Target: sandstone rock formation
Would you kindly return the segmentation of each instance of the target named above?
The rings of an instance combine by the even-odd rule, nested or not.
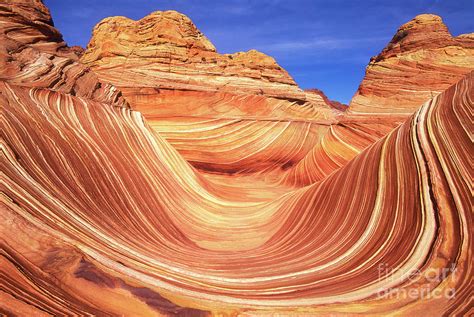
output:
[[[311,151],[300,161],[288,171],[284,177],[284,182],[288,184],[305,185],[321,180],[343,166],[356,155],[405,121],[424,102],[446,89],[474,69],[474,32],[453,38],[440,18],[434,15],[424,14],[417,17],[400,27],[391,41],[379,55],[373,58],[367,67],[366,74],[346,112],[338,118],[338,124],[333,124]]]
[[[174,102],[176,95],[180,94],[181,103],[193,105],[198,92],[200,100],[207,104],[215,104],[216,94],[224,105],[226,115],[233,115],[232,110],[240,116],[268,116],[308,118],[307,108],[311,108],[315,119],[333,119],[333,114],[328,103],[324,100],[314,104],[308,102],[305,93],[296,84],[286,71],[279,66],[273,58],[255,50],[230,54],[219,54],[213,45],[196,27],[188,17],[175,11],[157,11],[137,21],[122,17],[115,17],[104,19],[94,28],[93,35],[80,61],[92,67],[102,80],[109,82],[120,88],[135,109],[140,111],[152,108],[155,114],[168,113],[202,116],[202,110],[188,113],[168,104]],[[203,111],[208,115],[217,116],[222,115],[222,110],[210,108]],[[303,112],[298,116],[299,111],[290,110],[287,114],[284,108],[298,108],[294,105],[305,105]],[[254,100],[254,96],[268,97],[264,102],[258,102],[252,107],[248,106]],[[248,98],[245,109],[240,107],[242,102],[233,103],[233,99]],[[283,108],[281,100],[287,101]],[[274,114],[276,107],[280,113]]]
[[[0,309],[8,314],[118,314],[131,315],[185,313],[188,308],[198,314],[252,311],[252,315],[304,309],[309,314],[342,314],[356,310],[375,315],[388,313],[416,315],[465,314],[470,310],[468,300],[472,291],[471,278],[472,220],[469,199],[469,126],[468,110],[474,102],[473,87],[473,74],[422,107],[410,120],[376,143],[322,182],[263,201],[220,198],[166,142],[145,125],[140,114],[49,90],[17,87],[2,82],[0,89],[5,116],[3,121],[5,188],[0,225],[2,248],[2,275],[8,278],[1,291]],[[427,294],[443,294],[447,296],[416,297],[406,296],[421,289]],[[237,197],[241,195],[237,185],[232,191]],[[431,274],[445,271],[453,274]]]
[[[324,92],[319,89],[315,88],[310,88],[312,89],[305,89],[306,99],[312,103],[313,104],[320,105],[323,109],[324,105],[328,105],[333,108],[339,111],[343,112],[347,110],[348,105],[343,104],[337,101],[331,100],[329,100],[327,96],[324,93]]]
[[[0,207],[0,314],[28,316],[67,315],[183,316],[301,314],[310,315],[400,315],[413,316],[468,315],[472,309],[472,227],[470,158],[472,122],[470,116],[474,102],[474,71],[423,105],[400,125],[391,129],[394,120],[343,118],[338,125],[315,124],[309,120],[252,120],[216,118],[189,118],[184,129],[178,117],[148,122],[138,111],[119,105],[113,97],[100,102],[97,94],[79,94],[65,87],[72,77],[60,77],[65,84],[57,87],[48,80],[49,73],[32,66],[28,76],[39,79],[32,84],[20,81],[18,75],[0,78],[2,196]],[[313,146],[307,141],[318,135],[313,151],[322,178],[304,187],[295,174],[297,186],[263,180],[254,175],[207,175],[192,167],[175,148],[156,131],[165,128],[178,145],[180,133],[192,135],[196,143],[190,154],[200,159],[194,149],[219,147],[214,157],[200,162],[231,169],[266,171],[273,164],[293,170],[289,165],[302,163],[302,154]],[[36,12],[24,1],[1,6],[4,24],[14,23],[19,12]],[[44,27],[38,22],[9,33],[2,45],[28,38]],[[230,158],[243,151],[247,158],[233,163]],[[71,55],[72,66],[89,71]],[[14,60],[15,52],[0,48],[7,54],[6,61]],[[288,149],[287,164],[279,161]],[[50,51],[52,61],[63,55]],[[247,95],[241,98],[242,107],[246,106]],[[54,41],[41,46],[57,47]],[[384,137],[377,126],[389,132]],[[280,169],[266,175],[283,174]],[[229,138],[227,146],[219,137]]]
[[[175,11],[157,11],[137,21],[122,17],[106,18],[94,28],[93,36],[80,61],[91,67],[103,81],[111,83],[119,88],[134,110],[140,111],[151,125],[175,147],[187,160],[200,169],[215,172],[239,173],[260,172],[277,168],[287,168],[306,155],[318,140],[319,135],[335,122],[340,110],[321,93],[305,92],[300,89],[286,71],[279,66],[273,58],[254,50],[245,53],[219,54],[211,43],[196,27],[188,17]],[[292,146],[285,145],[290,140],[294,140]],[[234,151],[237,146],[243,151]]]
[[[188,17],[175,11],[157,11],[137,21],[122,17],[115,17],[104,19],[94,29],[92,38],[82,58],[82,62],[92,67],[101,77],[121,87],[147,87],[164,89],[239,93],[250,94],[262,94],[278,98],[304,100],[304,93],[295,83],[288,73],[277,64],[273,58],[254,50],[232,54],[219,54],[211,43],[196,27]]]
[[[17,85],[29,87],[46,87],[59,91],[90,98],[100,101],[108,102],[118,106],[128,106],[127,102],[121,97],[121,93],[112,85],[100,82],[95,74],[82,64],[78,63],[78,56],[82,50],[75,48],[68,48],[58,30],[54,27],[49,11],[40,0],[7,0],[0,3],[0,80],[6,80]]]
[[[355,115],[365,114],[372,115],[394,114],[409,115],[415,111],[423,102],[435,96],[463,77],[474,68],[474,33],[466,34],[454,37],[449,33],[448,29],[439,16],[428,14],[422,14],[400,27],[391,41],[380,54],[372,58],[366,70],[366,74],[350,104],[349,113]]]

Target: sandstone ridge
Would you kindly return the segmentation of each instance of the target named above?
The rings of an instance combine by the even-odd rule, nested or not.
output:
[[[254,50],[232,54],[219,54],[214,46],[196,27],[188,17],[175,11],[156,11],[137,21],[122,17],[112,17],[104,19],[94,28],[92,37],[82,58],[82,62],[89,65],[101,76],[120,86],[138,85],[169,89],[257,94],[286,99],[305,100],[305,95],[286,71],[278,65],[272,57]]]
[[[306,93],[312,101],[301,103],[259,95],[172,90],[136,86],[126,90],[125,97],[150,110],[145,115],[126,107],[118,107],[122,99],[113,86],[102,84],[90,69],[76,61],[82,50],[67,47],[50,20],[49,14],[40,1],[10,0],[0,6],[0,92],[2,151],[2,197],[0,207],[0,314],[10,316],[268,316],[274,315],[349,316],[362,313],[367,316],[472,316],[472,176],[472,106],[474,102],[474,71],[425,103],[399,125],[392,117],[346,118],[333,125],[315,122],[316,103],[324,102],[324,96],[316,91]],[[218,118],[192,117],[189,113],[223,115]],[[164,120],[158,106],[167,106],[170,117]],[[212,47],[201,41],[200,51],[212,53]],[[136,72],[145,83],[152,83],[146,72]],[[170,40],[176,34],[168,28]]]
[[[367,67],[365,76],[350,104],[348,113],[352,115],[408,115],[412,113],[425,101],[435,96],[463,77],[474,69],[474,33],[453,37],[440,17],[432,14],[421,14],[400,27],[388,45],[377,56],[373,57]]]
[[[7,80],[11,83],[21,86],[30,87],[46,87],[54,90],[113,104],[117,106],[129,106],[120,93],[113,85],[102,83],[96,75],[87,67],[78,62],[81,50],[76,47],[69,48],[63,40],[61,33],[54,26],[49,11],[40,0],[31,1],[19,0],[0,4],[0,64],[0,80]]]

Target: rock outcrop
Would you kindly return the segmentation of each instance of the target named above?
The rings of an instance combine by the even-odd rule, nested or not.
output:
[[[103,83],[98,79],[96,75],[85,66],[78,62],[82,50],[76,47],[69,48],[63,40],[61,33],[54,27],[49,11],[40,0],[7,0],[0,3],[0,80],[6,80],[17,85],[29,87],[45,87],[55,90],[100,101],[107,102],[119,106],[129,106],[116,88],[109,84]]]
[[[288,189],[282,194],[266,196],[256,187],[257,199],[244,195],[237,176],[231,180],[237,184],[216,186],[227,192],[225,199],[215,192],[211,181],[200,177],[163,139],[145,124],[138,113],[45,89],[18,87],[0,81],[0,100],[4,115],[1,125],[4,158],[1,162],[5,187],[0,208],[0,273],[5,281],[0,291],[0,310],[7,315],[89,315],[177,315],[244,314],[297,313],[343,315],[356,309],[367,315],[404,314],[412,316],[469,314],[472,276],[472,216],[468,149],[471,145],[469,111],[474,101],[474,77],[470,75],[434,100],[426,103],[408,121],[322,181],[298,190]]]
[[[311,151],[307,153],[303,159],[289,169],[284,177],[285,183],[295,185],[305,185],[320,181],[346,164],[358,154],[401,124],[427,100],[435,96],[474,70],[474,32],[453,38],[439,16],[425,14],[416,17],[400,27],[391,41],[380,54],[372,58],[366,70],[366,74],[350,104],[346,112],[338,117],[338,122],[334,124],[324,133]]]
[[[94,28],[93,35],[82,58],[82,62],[92,67],[101,77],[114,83],[119,87],[149,87],[165,89],[240,93],[251,94],[261,94],[280,98],[304,100],[304,94],[287,72],[278,65],[273,58],[255,50],[230,54],[219,54],[213,45],[196,27],[188,17],[175,11],[156,11],[138,21],[131,20],[125,17],[113,17],[104,19]]]
[[[198,91],[202,103],[215,104],[215,94],[219,94],[227,113],[231,107],[241,116],[254,116],[258,113],[272,116],[277,103],[281,114],[277,116],[301,118],[307,116],[307,108],[313,108],[316,119],[333,119],[333,114],[329,106],[324,101],[314,105],[307,101],[305,92],[301,90],[287,72],[277,64],[273,58],[255,50],[230,54],[219,54],[214,46],[196,27],[188,17],[175,11],[157,11],[137,21],[122,17],[113,17],[104,19],[94,28],[93,35],[81,60],[95,71],[103,81],[109,82],[120,88],[124,95],[137,111],[153,108],[156,116],[162,112],[198,116],[202,115],[221,116],[222,112],[211,108],[192,112],[185,112],[178,108],[168,107],[179,92],[183,104],[192,104]],[[241,108],[232,100],[247,98],[251,104],[254,95],[268,98],[265,106],[261,102],[252,107]],[[305,105],[300,116],[294,111],[285,114],[281,109],[294,104]],[[281,107],[281,100],[287,101],[287,106]]]
[[[305,89],[306,99],[312,103],[312,104],[319,105],[323,108],[327,105],[328,105],[334,109],[343,112],[347,110],[348,106],[344,104],[337,101],[331,100],[326,96],[322,90],[316,88],[312,88],[310,89]]]
[[[2,193],[0,207],[0,313],[7,316],[122,315],[128,316],[317,315],[348,315],[465,316],[472,312],[472,231],[471,114],[474,101],[474,71],[426,103],[384,136],[372,133],[378,124],[388,130],[387,121],[347,118],[337,125],[324,125],[330,137],[313,146],[315,123],[308,120],[242,120],[194,118],[184,130],[180,121],[152,121],[150,126],[140,113],[100,94],[79,90],[90,83],[71,76],[60,76],[51,83],[51,73],[30,64],[27,54],[23,64],[7,46],[56,31],[34,19],[37,14],[46,12],[41,2],[11,2],[1,5],[2,23],[8,25],[7,40],[0,42],[1,51],[12,75],[0,78]],[[175,143],[179,144],[179,133],[190,134],[199,148],[218,148],[210,163],[243,171],[257,167],[261,173],[272,165],[284,166],[303,161],[303,153],[314,146],[314,157],[323,178],[304,187],[291,187],[249,175],[208,175],[195,170],[151,125],[158,123],[177,133]],[[81,50],[69,49],[53,36],[51,41],[34,40],[17,46],[21,52],[33,47],[37,55],[60,60],[65,53],[71,66],[94,75],[76,60]],[[240,99],[244,108],[249,98],[268,98],[247,94]],[[22,19],[22,27],[12,27],[20,17],[31,15],[32,20]],[[70,70],[55,64],[49,70]],[[21,81],[22,76],[37,79],[33,82]],[[243,152],[243,160],[232,160]],[[302,166],[300,173],[312,172]]]
[[[163,136],[194,166],[209,172],[242,173],[261,172],[276,168],[287,169],[307,154],[330,124],[336,122],[339,111],[336,104],[328,100],[322,93],[306,92],[300,89],[286,71],[279,66],[273,58],[254,50],[232,54],[219,54],[209,40],[200,32],[189,18],[175,11],[157,11],[137,21],[122,17],[106,18],[94,28],[93,35],[80,61],[92,68],[104,82],[108,82],[119,88],[133,109],[141,112],[153,128]],[[235,151],[236,146],[243,151]],[[208,145],[202,144],[212,140]],[[233,136],[228,135],[233,130]],[[291,146],[286,145],[291,140]]]
[[[425,101],[435,96],[463,77],[474,69],[474,33],[453,37],[439,16],[428,14],[422,14],[400,27],[391,41],[380,54],[372,58],[366,70],[366,74],[350,104],[348,112],[353,115],[365,114],[370,115],[398,114],[403,115],[408,115],[412,113]]]

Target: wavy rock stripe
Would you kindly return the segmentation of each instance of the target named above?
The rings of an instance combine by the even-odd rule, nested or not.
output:
[[[122,17],[111,17],[103,20],[95,26],[92,37],[80,61],[84,64],[90,66],[102,81],[110,83],[119,88],[135,110],[155,116],[203,116],[222,117],[226,115],[232,117],[260,117],[269,118],[334,120],[340,105],[327,99],[323,93],[314,91],[303,91],[285,70],[279,66],[273,58],[255,50],[230,54],[219,54],[209,40],[202,34],[188,17],[175,11],[156,11],[137,21]]]
[[[97,76],[88,68],[79,62],[80,49],[67,47],[59,31],[54,27],[49,11],[40,0],[7,0],[0,3],[0,80],[5,80],[20,86],[46,88],[84,97],[122,107],[128,107],[128,103],[124,99],[119,91],[113,86],[104,82],[100,82]]]
[[[366,314],[465,314],[469,312],[472,292],[472,240],[471,179],[468,165],[472,123],[469,119],[474,99],[472,74],[424,105],[405,123],[358,155],[346,165],[320,182],[269,200],[247,202],[218,196],[171,147],[145,124],[139,113],[48,90],[23,88],[1,83],[3,185],[1,221],[2,266],[1,309],[9,313],[82,314],[86,313],[131,314],[179,314],[295,312],[341,314],[357,311]],[[455,289],[455,297],[400,296],[420,288],[431,294]],[[452,273],[435,280],[428,278],[431,271],[455,267]],[[381,263],[392,270],[379,272]],[[391,296],[380,296],[391,289]]]
[[[290,185],[307,185],[321,180],[344,165],[356,155],[407,119],[424,102],[440,93],[472,71],[474,63],[474,41],[473,33],[453,37],[439,16],[428,14],[422,14],[401,26],[383,51],[372,59],[367,67],[365,76],[352,100],[348,109],[322,138],[310,153],[283,176],[282,181]]]
[[[440,17],[432,14],[421,14],[400,27],[392,39],[380,54],[372,58],[366,69],[366,74],[349,106],[348,115],[353,116],[365,116],[402,114],[411,115],[424,102],[445,90],[474,69],[474,33],[464,34],[453,37]]]
[[[143,88],[125,88],[124,94],[135,110],[140,111],[152,127],[158,132],[189,162],[194,166],[205,172],[234,173],[246,174],[253,173],[263,174],[273,170],[285,170],[300,161],[311,148],[315,146],[322,135],[324,135],[330,124],[335,123],[335,117],[338,111],[327,107],[321,97],[310,102],[301,103],[262,96],[224,93],[188,92],[165,90],[147,90]]]
[[[275,97],[305,100],[305,94],[296,84],[286,71],[280,67],[272,57],[254,50],[232,54],[219,54],[213,45],[196,27],[188,17],[175,11],[156,11],[137,21],[122,17],[111,17],[103,20],[95,26],[92,37],[81,60],[85,64],[91,66],[98,75],[106,81],[115,83],[119,87],[153,87],[178,90],[207,91],[219,91],[235,93],[258,94]]]
[[[123,17],[109,18],[98,24],[82,61],[90,65],[102,79],[119,87],[134,109],[142,112],[147,120],[190,162],[202,171],[228,173],[257,173],[278,172],[266,177],[291,186],[304,186],[321,180],[343,166],[356,155],[407,119],[423,102],[441,92],[471,71],[474,63],[473,36],[469,34],[453,37],[439,16],[423,14],[400,27],[387,47],[369,63],[365,76],[346,113],[335,110],[335,106],[317,90],[305,91],[303,96],[290,77],[273,61],[256,52],[241,54],[236,58],[218,54],[213,46],[186,16],[171,11],[153,13],[137,22]],[[298,140],[279,133],[278,129],[266,131],[275,134],[275,142],[288,145],[276,147],[253,143],[258,132],[250,130],[247,136],[242,132],[234,143],[239,142],[247,151],[230,151],[230,145],[222,128],[213,129],[211,121],[205,136],[213,139],[212,146],[204,146],[200,135],[182,128],[178,137],[171,117],[179,117],[175,121],[184,124],[186,115],[190,122],[212,118],[252,120],[312,121],[315,128],[307,135],[314,146],[310,152],[306,148],[308,143],[306,138]],[[303,129],[295,133],[302,135],[307,131],[305,125],[298,125]],[[292,129],[296,132],[298,124],[292,124]],[[170,121],[170,128],[162,123]],[[262,124],[256,122],[256,130]],[[325,127],[332,123],[331,130]],[[248,155],[255,150],[257,155]],[[290,83],[291,89],[285,86]]]
[[[400,27],[391,41],[380,54],[372,58],[367,68],[365,76],[350,104],[348,109],[322,138],[319,143],[295,166],[282,177],[282,182],[289,185],[307,185],[321,180],[344,165],[356,155],[407,119],[424,101],[438,94],[473,70],[474,60],[473,34],[466,34],[453,38],[439,16],[424,14],[416,17]]]
[[[310,102],[303,102],[296,100],[281,99],[258,95],[217,92],[186,91],[162,89],[150,87],[144,87],[143,80],[140,86],[132,87],[119,87],[129,102],[133,105],[133,109],[139,111],[149,120],[158,120],[162,117],[182,116],[199,117],[256,119],[311,120],[332,123],[336,122],[336,118],[341,112],[328,106],[322,95],[315,95]]]
[[[311,150],[307,153],[303,159],[299,161],[280,177],[280,182],[293,186],[305,186],[322,180],[343,166],[366,148],[386,135],[395,128],[400,125],[403,119],[383,118],[367,119],[357,118],[351,120],[343,116],[338,123],[330,126],[326,133],[322,133],[319,140]]]
[[[305,121],[300,121],[248,119],[220,119],[185,117],[174,117],[170,118],[160,118],[156,120],[147,120],[152,128],[168,141],[184,158],[194,166],[205,172],[222,173],[265,173],[272,170],[286,169],[302,159],[317,143],[319,138],[329,126]]]

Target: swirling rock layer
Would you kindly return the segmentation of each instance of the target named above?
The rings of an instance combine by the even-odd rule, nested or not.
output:
[[[472,33],[453,38],[439,16],[423,14],[401,26],[387,47],[378,55],[372,58],[366,70],[366,74],[350,104],[346,112],[338,117],[338,123],[332,124],[327,133],[323,134],[313,149],[283,176],[283,180],[286,184],[305,185],[320,181],[344,165],[359,153],[402,123],[424,102],[443,91],[474,69],[474,38]]]
[[[13,76],[0,78],[2,195],[0,218],[0,313],[7,315],[144,315],[172,316],[243,315],[404,315],[408,316],[469,315],[472,311],[472,180],[470,167],[474,71],[444,92],[425,103],[411,115],[380,121],[344,116],[337,125],[321,121],[311,106],[305,107],[294,101],[250,94],[215,93],[198,98],[208,91],[179,92],[165,91],[168,107],[157,114],[152,108],[144,115],[121,104],[120,99],[69,89],[80,83],[56,67],[45,73],[27,63],[26,74],[17,62],[11,64]],[[41,24],[34,14],[47,14],[43,6],[36,11],[23,2],[0,7],[8,43],[39,36],[38,29],[54,30],[51,23]],[[62,56],[55,41],[33,40],[26,48],[33,48],[53,60]],[[168,112],[180,105],[201,116],[175,117]],[[70,57],[70,66],[89,72],[76,58]],[[14,61],[15,50],[5,50],[6,62]],[[203,38],[198,49],[212,51],[211,45]],[[38,81],[31,82],[18,79],[27,74]],[[255,104],[263,105],[257,112],[245,108]],[[203,174],[187,162],[204,170],[220,174]],[[12,27],[19,18],[26,27]],[[184,37],[195,42],[196,31]],[[169,28],[168,39],[175,36],[174,28]],[[287,113],[299,106],[293,119]],[[51,74],[63,74],[51,83]],[[78,50],[65,48],[69,55]],[[309,118],[300,117],[304,109]]]
[[[290,99],[305,100],[305,94],[295,83],[288,73],[277,64],[273,58],[255,50],[223,55],[217,53],[215,47],[196,27],[188,17],[175,11],[157,11],[137,21],[122,17],[115,17],[104,19],[94,29],[92,38],[81,60],[92,67],[103,79],[120,87],[143,87],[162,88],[186,91],[215,91],[250,94],[263,94],[267,96]]]
[[[439,16],[428,14],[422,14],[400,27],[391,41],[380,54],[372,58],[366,70],[366,74],[350,104],[349,111],[352,115],[374,115],[401,114],[410,115],[418,108],[420,104],[438,94],[463,77],[473,69],[474,61],[474,33],[452,37],[447,28]]]
[[[187,160],[200,169],[209,172],[240,173],[263,172],[278,169],[288,169],[307,153],[329,124],[336,122],[341,106],[328,100],[321,92],[302,91],[284,69],[279,66],[273,58],[254,50],[245,53],[219,54],[213,45],[196,27],[189,18],[175,11],[157,11],[137,21],[122,17],[106,18],[95,27],[92,38],[81,60],[95,71],[102,80],[117,86],[134,109],[143,113],[148,122],[170,142]],[[293,140],[294,146],[286,146],[287,140]],[[235,132],[231,139],[227,137]],[[168,127],[164,122],[171,123]]]
[[[211,43],[196,27],[189,18],[175,11],[157,11],[137,21],[122,17],[106,18],[95,27],[92,38],[81,60],[95,71],[102,80],[117,86],[134,109],[143,113],[148,122],[154,127],[193,165],[208,172],[242,173],[261,172],[276,169],[286,169],[293,165],[307,153],[328,125],[335,122],[341,106],[328,100],[321,92],[302,91],[284,69],[279,66],[273,58],[253,50],[246,53],[219,54]],[[286,146],[287,140],[293,140],[294,146]],[[235,132],[231,139],[226,137]],[[172,123],[167,127],[164,122]]]
[[[78,62],[80,51],[76,48],[69,48],[64,42],[60,33],[54,26],[48,10],[40,0],[8,0],[0,3],[0,79],[26,87],[47,87],[55,90],[89,98],[119,106],[129,106],[118,90],[110,84],[100,82],[96,75],[85,66]]]
[[[469,178],[469,110],[473,104],[473,74],[425,105],[409,120],[320,183],[260,202],[219,197],[168,144],[149,128],[137,112],[113,107],[48,90],[19,88],[3,83],[0,89],[5,118],[2,122],[5,187],[2,216],[3,274],[9,277],[2,293],[2,310],[18,312],[44,312],[58,314],[66,312],[164,313],[184,310],[183,306],[214,312],[252,310],[285,311],[300,307],[309,312],[347,312],[357,308],[368,314],[393,311],[408,314],[427,311],[434,314],[467,312],[466,299],[472,294],[470,253],[472,248]],[[455,289],[454,298],[395,298],[380,293],[390,289],[398,294],[421,287],[431,293]],[[456,272],[435,281],[428,278],[430,271],[456,267]],[[394,269],[380,274],[380,264]],[[419,269],[419,277],[409,275]]]

